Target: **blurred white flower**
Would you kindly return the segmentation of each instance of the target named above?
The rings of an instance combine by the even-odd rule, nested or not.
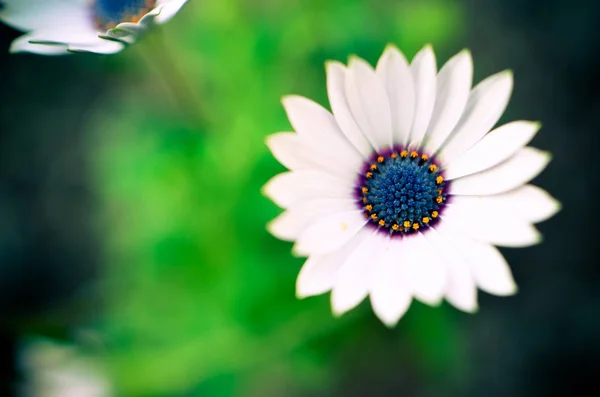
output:
[[[268,225],[269,231],[278,238],[295,242],[295,254],[308,257],[297,279],[297,295],[302,298],[331,291],[332,311],[338,316],[354,307],[368,296],[375,314],[388,326],[394,326],[409,307],[413,297],[430,305],[438,305],[444,297],[457,308],[469,312],[477,311],[477,287],[494,295],[513,295],[517,289],[508,264],[494,245],[512,247],[529,246],[542,240],[533,224],[553,216],[559,210],[560,204],[542,189],[526,184],[543,170],[551,159],[548,153],[526,146],[541,126],[535,122],[518,121],[503,125],[490,132],[506,108],[513,86],[513,73],[506,71],[493,75],[472,88],[473,64],[469,51],[461,52],[448,61],[438,73],[434,54],[429,45],[419,52],[410,65],[398,48],[389,45],[375,68],[360,58],[351,57],[348,67],[335,61],[327,63],[327,88],[333,114],[308,99],[294,96],[284,98],[283,103],[295,133],[279,133],[268,137],[267,144],[276,158],[290,170],[270,179],[263,192],[286,211]]]
[[[161,24],[172,18],[188,0],[0,0],[0,21],[27,33],[12,41],[10,52],[30,52],[48,55],[57,55],[75,52],[114,53],[123,49],[125,44],[135,43],[137,37],[155,24]]]
[[[18,388],[18,396],[23,397],[109,397],[114,396],[110,383],[103,371],[92,361],[84,356],[75,346],[65,345],[46,339],[35,339],[24,343],[19,353],[19,364],[24,378],[23,382]]]

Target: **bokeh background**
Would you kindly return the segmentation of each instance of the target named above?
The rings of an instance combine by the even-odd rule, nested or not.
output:
[[[596,164],[600,121],[600,3],[584,0],[285,0],[191,0],[173,21],[118,55],[49,57],[7,54],[8,45],[20,33],[0,24],[0,297],[1,395],[11,395],[23,385],[45,381],[41,372],[67,363],[76,369],[92,367],[115,396],[475,396],[537,396],[594,395],[600,387],[600,268],[596,236],[599,181]],[[475,82],[506,67],[515,70],[515,91],[503,121],[518,119],[542,120],[543,128],[532,145],[554,153],[554,160],[535,183],[547,189],[563,203],[563,212],[539,226],[546,239],[542,245],[516,250],[503,249],[521,290],[515,297],[501,298],[480,293],[480,312],[473,316],[444,305],[437,309],[415,303],[395,329],[387,329],[374,317],[367,302],[338,320],[331,317],[328,295],[296,301],[293,283],[303,260],[290,256],[291,245],[271,237],[263,226],[281,211],[259,193],[261,185],[283,169],[268,152],[263,141],[269,133],[291,130],[279,100],[285,94],[301,94],[327,106],[324,63],[328,58],[343,61],[355,53],[374,64],[388,42],[396,43],[410,58],[426,43],[432,43],[440,64],[465,47],[474,53]],[[69,349],[69,354],[31,359],[30,348],[43,337]]]

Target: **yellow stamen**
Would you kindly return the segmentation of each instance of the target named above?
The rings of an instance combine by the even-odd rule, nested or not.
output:
[[[412,151],[410,154],[411,158],[413,158],[413,159],[418,157],[419,155],[417,151]]]
[[[385,226],[385,221],[382,219],[377,223],[381,226]]]
[[[436,218],[439,214],[437,211],[433,211],[431,215],[433,217],[431,218]]]
[[[405,228],[409,228],[411,226],[411,222],[409,221],[405,221],[404,220],[403,225]]]
[[[406,158],[408,155],[408,151],[405,150],[401,152],[400,155],[402,158]]]
[[[428,156],[425,154],[424,153],[421,157],[421,158],[423,161],[427,161],[428,160]]]
[[[444,180],[442,176],[441,175],[436,178],[436,182],[437,184],[441,184],[443,181]]]
[[[373,210],[373,206],[369,204],[370,205],[366,205],[365,209],[370,212],[371,211]]]
[[[372,164],[370,167],[371,170],[376,170],[377,168],[377,164]]]
[[[378,218],[377,214],[371,214],[371,218],[374,220],[377,220]]]
[[[436,201],[438,204],[442,203],[443,199],[443,197],[442,196],[438,196],[437,198],[436,196]]]
[[[390,157],[393,159],[396,159],[397,158],[397,154],[396,153],[392,153]]]
[[[399,227],[399,225],[397,224],[393,224],[392,226],[392,230],[397,231],[398,231]]]
[[[367,202],[367,198],[365,195],[365,198],[364,196],[362,200],[365,205]]]
[[[362,189],[362,193],[364,194],[368,193],[369,189],[367,187],[363,187]]]
[[[379,163],[383,163],[384,161],[384,157],[380,156],[377,158],[377,160]]]
[[[424,217],[422,220],[423,223],[428,224],[430,220],[429,217]]]
[[[418,230],[419,228],[419,224],[417,223],[413,223],[412,227],[414,230]]]
[[[366,175],[367,178],[372,178],[373,176],[372,172],[367,172]]]
[[[437,166],[434,164],[433,164],[429,166],[429,171],[434,172],[437,170]]]

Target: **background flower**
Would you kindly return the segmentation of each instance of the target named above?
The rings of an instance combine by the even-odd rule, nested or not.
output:
[[[171,19],[187,0],[1,0],[0,20],[16,29],[28,32],[13,41],[10,47],[10,52],[30,52],[47,55],[60,55],[72,52],[114,53],[122,50],[125,44],[132,44],[142,34],[154,25],[163,23]]]
[[[64,341],[70,328],[84,324],[98,330],[106,342],[108,374],[118,396],[358,396],[373,395],[491,397],[569,395],[575,386],[594,385],[600,365],[598,310],[600,271],[596,263],[595,229],[599,220],[593,203],[598,195],[595,169],[589,165],[598,152],[599,94],[594,85],[599,54],[590,50],[598,37],[597,18],[600,5],[589,2],[399,0],[265,1],[265,0],[190,1],[172,22],[160,27],[191,91],[204,93],[206,127],[190,126],[163,86],[160,73],[150,73],[139,63],[136,51],[124,51],[112,57],[61,57],[9,56],[9,44],[22,33],[0,24],[0,184],[0,339],[3,346],[1,395],[6,395],[17,380],[15,346],[23,333],[34,333]],[[481,293],[478,315],[465,314],[445,304],[435,309],[416,302],[394,330],[384,327],[366,303],[339,319],[332,319],[328,295],[300,301],[294,295],[295,280],[304,260],[290,256],[290,244],[270,236],[263,225],[281,212],[258,189],[274,174],[285,171],[264,145],[266,135],[291,128],[279,99],[293,92],[327,105],[324,62],[329,59],[346,62],[348,54],[358,54],[374,64],[389,41],[397,44],[410,59],[429,41],[441,61],[468,47],[476,60],[474,82],[505,68],[514,69],[515,89],[508,110],[500,123],[521,119],[543,120],[543,129],[530,144],[554,154],[553,162],[533,183],[546,188],[564,204],[561,213],[539,226],[545,243],[524,249],[502,249],[519,284],[519,293],[508,299]],[[145,53],[154,50],[152,35],[134,46]]]
[[[23,380],[16,388],[16,395],[20,397],[110,397],[115,396],[106,373],[101,366],[90,357],[86,357],[85,353],[77,345],[69,345],[48,339],[31,337],[22,342],[19,352],[19,367]]]

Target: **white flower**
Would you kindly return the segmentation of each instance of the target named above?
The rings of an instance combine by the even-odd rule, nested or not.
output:
[[[499,119],[507,105],[513,86],[512,72],[506,71],[491,76],[472,88],[472,58],[468,51],[461,52],[448,61],[437,74],[434,52],[428,46],[419,52],[410,65],[396,47],[388,46],[374,69],[362,59],[352,56],[347,67],[337,62],[327,62],[327,88],[333,115],[317,104],[305,98],[294,96],[284,98],[283,103],[295,133],[278,133],[268,137],[267,144],[276,158],[291,171],[274,176],[264,187],[263,192],[286,211],[268,225],[269,231],[278,238],[295,242],[294,253],[308,257],[297,279],[297,295],[302,298],[330,291],[333,313],[340,316],[369,296],[374,313],[388,326],[395,325],[408,308],[413,297],[430,305],[437,305],[444,298],[457,308],[469,312],[477,311],[477,287],[494,295],[512,295],[517,291],[509,266],[495,246],[520,247],[539,243],[542,237],[532,224],[549,218],[559,210],[559,203],[542,189],[526,184],[546,167],[550,159],[549,153],[525,146],[539,130],[539,123],[523,121],[509,123],[489,132]]]
[[[87,358],[74,346],[60,344],[51,340],[38,338],[24,343],[20,351],[19,363],[24,376],[25,380],[18,390],[18,396],[25,397],[110,397],[115,395],[106,374],[100,368]]]
[[[28,32],[13,41],[10,48],[11,52],[30,52],[48,55],[57,55],[75,52],[114,53],[123,49],[124,45],[134,43],[137,37],[155,24],[161,24],[172,18],[187,0],[0,0],[0,20],[16,29]]]

